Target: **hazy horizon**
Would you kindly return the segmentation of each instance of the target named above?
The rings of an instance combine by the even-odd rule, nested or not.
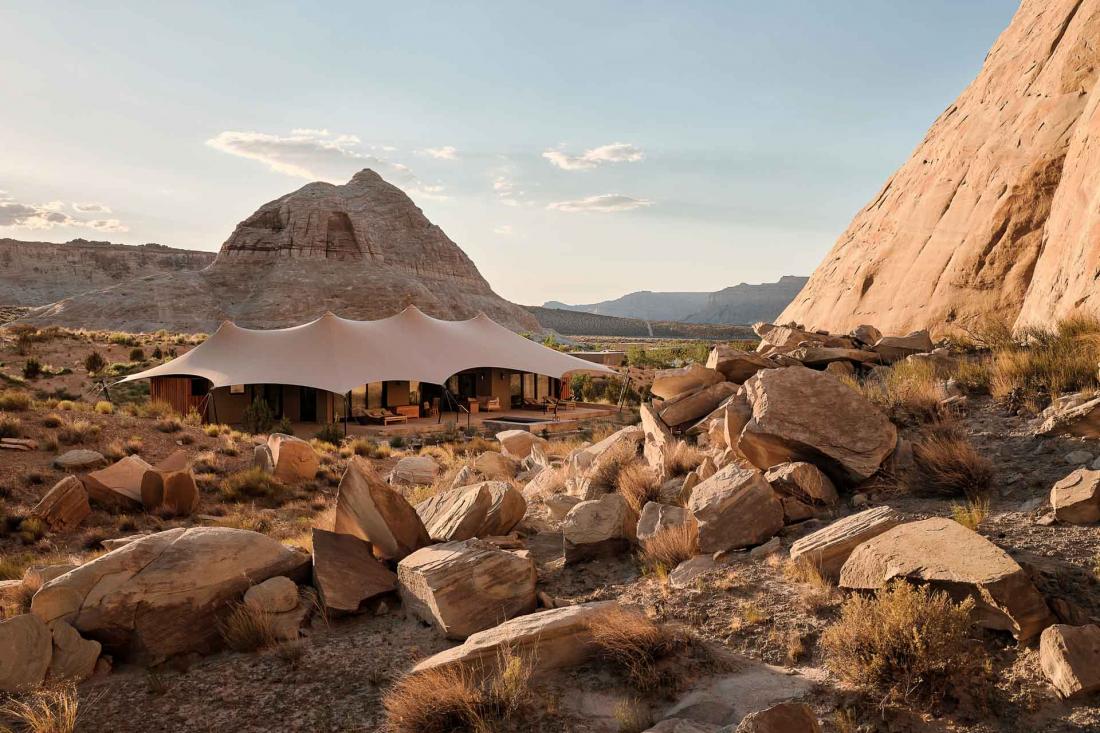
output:
[[[216,251],[235,225],[261,205],[315,179],[342,182],[366,166],[400,187],[470,256],[498,294],[519,303],[591,303],[642,290],[698,292],[810,273],[854,215],[913,150],[935,117],[966,87],[1017,6],[1006,0],[891,5],[852,1],[823,6],[803,0],[763,8],[754,3],[692,3],[678,7],[674,18],[658,6],[617,3],[525,7],[352,4],[319,7],[278,4],[256,9],[200,3],[183,7],[140,5],[103,12],[75,3],[8,3],[0,11],[9,106],[0,122],[0,236],[53,242],[85,237]]]

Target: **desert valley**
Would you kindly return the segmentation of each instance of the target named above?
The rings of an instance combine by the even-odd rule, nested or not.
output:
[[[660,289],[619,276],[620,260],[599,271],[602,298],[570,287],[599,265],[518,243],[475,258],[425,212],[442,188],[322,130],[295,130],[273,173],[305,178],[302,148],[320,137],[319,158],[355,165],[345,176],[318,176],[265,203],[230,201],[237,223],[216,252],[173,243],[124,243],[126,226],[100,203],[26,205],[0,190],[0,232],[27,236],[0,238],[0,732],[301,731],[412,733],[1007,733],[1100,731],[1100,309],[1091,299],[1100,268],[1100,0],[1023,0],[973,80],[854,219],[811,274],[773,253],[769,278],[746,284],[734,258],[699,265],[722,278]],[[642,161],[642,151],[618,142],[574,156],[554,147],[540,156],[564,175]],[[543,205],[545,212],[645,210],[652,201],[612,194]],[[492,193],[506,210],[534,211],[512,179],[494,167]],[[651,252],[653,269],[672,271],[691,256],[680,241]],[[510,257],[531,258],[514,282],[486,278]],[[262,136],[237,157],[264,161],[279,140]],[[96,234],[57,242],[60,229],[83,226]],[[454,148],[431,148],[420,157],[453,162]]]

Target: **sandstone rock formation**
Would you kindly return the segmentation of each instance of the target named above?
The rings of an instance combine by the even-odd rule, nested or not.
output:
[[[705,553],[748,547],[768,540],[783,527],[783,511],[781,503],[760,472],[731,464],[693,488],[688,508],[699,524],[699,550]]]
[[[338,612],[351,613],[358,611],[364,602],[378,595],[395,590],[397,586],[397,577],[375,557],[371,543],[349,534],[339,534],[315,528],[312,532],[313,544],[313,581],[322,602],[327,609]]]
[[[977,79],[941,114],[913,154],[855,219],[778,322],[797,321],[812,328],[847,329],[870,322],[889,334],[973,320],[986,314],[1006,315],[1018,324],[1044,324],[1080,309],[1095,311],[1099,305],[1094,276],[1100,265],[1100,209],[1095,205],[1100,173],[1100,45],[1100,0],[1024,0],[1010,25],[993,46]]]
[[[1040,663],[1043,670],[1061,696],[1065,697],[1092,692],[1100,689],[1100,627],[1095,625],[1075,626],[1056,624],[1043,631],[1040,640]]]
[[[837,521],[822,529],[798,540],[791,546],[790,556],[793,561],[807,562],[824,576],[837,579],[845,562],[856,547],[866,541],[896,526],[900,521],[898,515],[889,507],[884,506],[865,510]]]
[[[67,298],[31,311],[24,319],[32,323],[139,331],[212,331],[226,318],[246,327],[271,328],[297,325],[330,312],[352,319],[376,319],[394,314],[412,303],[431,316],[447,319],[467,319],[482,311],[500,323],[516,330],[539,330],[538,322],[525,310],[495,295],[468,256],[401,191],[367,168],[343,185],[314,182],[263,206],[236,227],[211,265],[197,272],[175,272],[133,280]]]
[[[402,495],[384,483],[368,461],[358,456],[352,456],[338,489],[334,527],[335,532],[353,536],[371,543],[375,554],[380,558],[397,560],[430,543],[426,529],[414,509]]]

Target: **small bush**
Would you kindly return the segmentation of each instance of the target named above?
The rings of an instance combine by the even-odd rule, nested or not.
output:
[[[249,433],[256,434],[269,433],[274,425],[274,418],[272,410],[264,399],[257,397],[244,410],[242,416],[242,424]]]
[[[86,420],[73,420],[73,421],[61,424],[57,432],[57,438],[62,444],[69,445],[75,445],[91,441],[97,438],[100,432],[100,427]]]
[[[698,532],[696,522],[690,521],[683,524],[663,529],[651,537],[641,541],[641,558],[644,565],[653,572],[669,572],[681,563],[695,556],[698,552]]]
[[[161,419],[171,417],[178,417],[177,413],[170,403],[162,400],[152,400],[148,402],[135,405],[134,410],[137,417],[152,419]]]
[[[94,350],[84,359],[84,367],[89,375],[95,375],[107,366],[107,362],[99,352]]]
[[[1100,360],[1100,320],[1092,316],[1076,316],[1060,321],[1054,330],[1029,329],[1020,334],[1027,345],[1002,347],[993,352],[989,390],[995,399],[1012,407],[1026,407],[1035,411],[1062,394],[1099,387],[1097,365]]]
[[[71,733],[76,729],[79,718],[79,696],[75,687],[70,683],[36,689],[21,698],[8,700],[0,709],[0,716],[6,717],[14,721],[29,733]]]
[[[278,479],[259,468],[252,468],[236,472],[226,477],[221,483],[220,492],[225,501],[242,501],[250,499],[270,499],[275,498],[285,492],[286,488]]]
[[[965,497],[972,500],[982,499],[989,493],[995,473],[992,461],[977,450],[958,427],[948,424],[939,424],[925,429],[924,434],[914,445],[914,466],[903,478],[903,485],[913,495],[937,497]]]
[[[18,438],[22,433],[22,424],[20,419],[15,416],[0,412],[0,438]]]
[[[108,401],[102,400],[96,402],[94,406],[94,411],[98,414],[109,415],[114,413],[114,405]]]
[[[705,458],[705,454],[697,447],[683,441],[678,441],[665,455],[665,465],[671,476],[684,476],[697,468]]]
[[[968,502],[964,505],[956,504],[952,506],[952,516],[955,521],[972,530],[976,531],[989,512],[989,502],[987,499],[979,498]]]
[[[103,448],[102,452],[105,457],[112,461],[117,461],[129,454],[126,453],[124,442],[118,439],[113,439]]]
[[[275,432],[293,436],[294,434],[293,426],[290,420],[284,415],[279,421],[275,428]]]
[[[619,473],[627,466],[635,462],[637,455],[637,448],[630,440],[619,443],[606,451],[596,459],[593,471],[592,480],[596,485],[611,488],[616,487],[618,483]]]
[[[138,347],[131,350],[129,354],[129,360],[132,362],[141,362],[145,361],[145,354],[142,348]]]
[[[316,439],[336,445],[339,445],[344,438],[343,429],[338,423],[329,423],[322,426],[314,436]]]
[[[77,408],[75,401],[64,399],[57,402],[56,408],[61,411],[75,411]]]
[[[228,428],[229,427],[218,424],[207,424],[202,427],[203,433],[208,437],[216,437],[222,433],[224,428]]]
[[[588,625],[598,656],[603,663],[620,674],[638,691],[647,693],[666,692],[674,688],[678,683],[661,662],[676,656],[690,646],[692,641],[685,633],[667,626],[661,626],[638,611],[617,607],[596,616]]]
[[[274,646],[278,640],[273,620],[268,613],[242,603],[232,604],[229,614],[220,622],[219,629],[223,639],[230,648],[239,652],[252,652]]]
[[[968,638],[974,602],[971,597],[956,605],[946,593],[930,591],[928,587],[916,588],[904,582],[898,582],[872,597],[854,596],[842,605],[840,620],[825,631],[821,639],[828,667],[843,680],[893,702],[916,700],[935,703],[948,694],[973,687],[982,677],[984,650],[978,645],[970,645]]]
[[[53,429],[59,427],[63,422],[61,417],[55,413],[50,413],[43,418],[42,421],[43,426]]]
[[[646,464],[636,461],[624,466],[619,470],[615,487],[634,511],[640,513],[646,503],[652,501],[660,501],[661,485],[652,469]]]
[[[42,519],[35,517],[25,517],[19,524],[16,534],[22,543],[28,545],[34,544],[44,537],[46,533],[46,526]]]
[[[169,416],[158,420],[155,426],[158,431],[166,433],[173,433],[178,432],[183,428],[182,421],[177,416]]]
[[[887,369],[877,370],[869,377],[861,381],[855,377],[843,377],[845,382],[882,410],[895,422],[902,424],[918,424],[935,419],[941,412],[940,402],[943,397],[939,379],[933,365],[926,361],[911,361],[905,360],[896,363]]]
[[[11,389],[7,389],[0,393],[0,410],[9,411],[24,411],[30,408],[31,404],[31,400],[30,395],[23,391]]]
[[[134,336],[130,334],[121,332],[111,332],[108,337],[108,342],[111,344],[126,346],[135,346],[137,342]]]
[[[38,359],[34,358],[28,358],[24,364],[22,370],[22,374],[25,379],[35,379],[42,375],[42,366]]]

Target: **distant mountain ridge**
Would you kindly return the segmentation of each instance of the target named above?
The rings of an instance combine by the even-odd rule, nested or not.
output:
[[[773,321],[798,294],[809,278],[801,276],[782,276],[777,282],[757,284],[743,283],[714,292],[665,292],[643,291],[633,292],[616,299],[589,304],[572,305],[556,301],[547,301],[542,307],[547,309],[566,310],[601,315],[651,320],[717,324],[750,324],[757,321]]]

